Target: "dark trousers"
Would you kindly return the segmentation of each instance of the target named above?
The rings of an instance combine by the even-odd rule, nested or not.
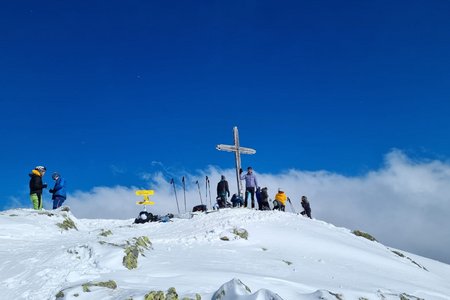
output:
[[[247,207],[248,201],[247,202],[248,198],[249,192],[251,196],[251,208],[255,208],[255,203],[254,199],[255,193],[255,188],[253,187],[247,187],[246,190],[245,198],[244,203],[244,207]]]
[[[311,210],[305,210],[301,212],[301,215],[305,215],[306,213],[307,217],[311,218]]]
[[[53,199],[53,209],[56,209],[60,207],[66,199],[64,197],[58,196],[54,196]]]
[[[276,200],[274,200],[273,203],[274,205],[273,210],[276,210],[285,211],[285,205],[283,205],[280,201]]]
[[[225,208],[226,206],[226,201],[224,199],[220,198],[217,200],[218,207],[221,208]]]

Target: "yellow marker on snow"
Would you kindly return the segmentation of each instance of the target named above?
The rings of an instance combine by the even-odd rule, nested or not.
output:
[[[154,205],[155,203],[154,201],[150,201],[150,200],[149,196],[154,194],[154,190],[138,190],[135,192],[137,196],[143,196],[145,200],[136,202],[136,204],[141,205]]]

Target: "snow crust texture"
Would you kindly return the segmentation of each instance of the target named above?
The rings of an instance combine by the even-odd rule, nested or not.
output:
[[[200,213],[188,218],[174,218],[169,222],[153,222],[134,225],[132,220],[77,219],[66,207],[53,211],[38,211],[22,209],[0,211],[0,300],[19,299],[121,299],[145,300],[154,299],[273,300],[358,299],[450,299],[450,266],[439,262],[389,247],[354,234],[349,229],[336,227],[323,221],[306,219],[302,216],[286,212],[240,209],[225,209],[211,213]]]

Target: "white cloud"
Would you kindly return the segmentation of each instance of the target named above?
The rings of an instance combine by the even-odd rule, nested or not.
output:
[[[394,150],[386,156],[384,166],[378,170],[373,171],[358,177],[349,177],[325,171],[309,172],[297,170],[289,170],[280,174],[265,174],[257,173],[259,185],[269,187],[269,195],[273,198],[279,186],[283,187],[292,201],[297,212],[301,211],[300,200],[301,195],[307,195],[311,203],[313,217],[339,226],[366,231],[376,237],[382,243],[418,254],[450,262],[450,257],[447,250],[450,246],[448,231],[450,222],[450,164],[440,161],[413,161],[400,151]],[[137,187],[119,187],[98,187],[88,192],[79,191],[70,195],[68,203],[77,216],[83,218],[134,218],[142,208],[134,203],[140,200],[134,193]],[[222,170],[212,166],[200,171],[196,175],[186,174],[186,206],[188,211],[201,202],[198,187],[195,183],[199,179],[202,202],[210,204],[209,193],[206,198],[205,176],[209,176],[211,188],[211,202],[215,201],[217,183],[222,173],[227,177],[232,193],[236,192],[236,178],[234,169]],[[161,173],[145,174],[145,178],[149,179],[149,185],[143,188],[155,190],[155,195],[150,198],[157,203],[147,209],[157,214],[177,213],[177,207],[172,186]],[[175,178],[180,211],[184,212],[184,199],[181,181],[182,174]]]

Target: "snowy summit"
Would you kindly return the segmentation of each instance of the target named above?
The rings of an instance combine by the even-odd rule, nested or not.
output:
[[[199,213],[189,218],[173,218],[168,222],[151,222],[143,224],[133,224],[134,219],[122,220],[78,219],[66,207],[52,211],[37,211],[26,209],[7,210],[0,213],[0,299],[134,299],[147,299],[283,300],[322,299],[336,300],[345,299],[450,299],[450,266],[442,263],[380,244],[350,230],[288,212],[251,210],[247,209],[225,209],[208,213]]]

